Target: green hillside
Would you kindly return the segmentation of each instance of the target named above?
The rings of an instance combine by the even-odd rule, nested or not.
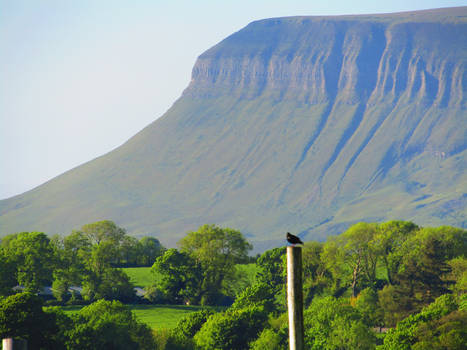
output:
[[[114,151],[76,168],[26,193],[0,202],[0,234],[31,230],[66,234],[86,223],[109,218],[135,235],[155,235],[167,246],[172,246],[188,232],[207,222],[242,230],[258,251],[281,244],[284,231],[296,232],[307,239],[322,239],[329,234],[340,232],[356,221],[411,220],[418,224],[436,226],[444,224],[467,227],[466,119],[467,115],[467,7],[397,14],[355,16],[274,18],[253,22],[202,54],[194,65],[191,82],[183,94],[165,114]]]

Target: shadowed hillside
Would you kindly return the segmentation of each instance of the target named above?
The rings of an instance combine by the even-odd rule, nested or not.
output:
[[[194,66],[191,83],[169,111],[116,150],[68,172],[29,192],[0,202],[0,234],[28,230],[67,233],[83,224],[103,219],[113,220],[133,234],[155,234],[166,244],[173,244],[187,232],[207,222],[234,227],[245,233],[257,249],[282,244],[284,231],[300,233],[302,237],[319,239],[342,230],[351,223],[362,220],[408,219],[422,225],[437,226],[443,224],[467,227],[466,127],[467,123],[467,7],[397,14],[326,17],[290,17],[256,21],[221,42],[201,55]]]

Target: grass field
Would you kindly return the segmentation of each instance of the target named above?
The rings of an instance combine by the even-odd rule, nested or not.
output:
[[[151,285],[158,282],[162,276],[155,275],[151,273],[151,267],[137,267],[135,268],[123,268],[122,270],[130,276],[130,281],[137,287],[143,288]],[[236,274],[240,277],[241,281],[239,279],[238,285],[234,288],[239,290],[245,288],[245,287],[254,283],[256,278],[256,274],[258,270],[256,264],[237,264],[236,267]]]
[[[155,275],[151,273],[151,267],[137,267],[133,268],[123,268],[122,270],[130,277],[130,281],[137,287],[143,288],[151,285],[158,282],[160,280],[160,276]]]
[[[174,328],[180,319],[189,314],[204,309],[210,309],[214,311],[220,311],[225,308],[219,307],[186,306],[180,305],[152,305],[136,304],[134,305],[128,305],[135,315],[138,320],[147,324],[153,329],[170,328]],[[76,313],[84,306],[64,306],[62,308],[66,314]]]

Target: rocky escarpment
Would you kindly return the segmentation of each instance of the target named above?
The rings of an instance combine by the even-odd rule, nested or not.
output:
[[[459,43],[466,38],[465,22],[460,20],[451,22],[444,22],[439,18],[433,18],[422,12],[416,16],[420,21],[410,21],[405,17],[390,15],[379,20],[357,16],[336,18],[322,17],[302,17],[259,21],[251,24],[201,55],[193,68],[192,81],[185,93],[194,96],[216,96],[235,93],[243,97],[253,97],[268,92],[281,99],[288,97],[310,103],[318,103],[335,99],[339,93],[343,102],[350,103],[371,98],[373,103],[390,94],[393,99],[405,93],[408,97],[425,98],[430,102],[445,104],[450,100],[452,104],[461,103],[463,97],[462,92],[463,76],[465,69],[465,46]],[[450,82],[446,87],[442,82]]]
[[[400,14],[328,17],[297,17],[270,19],[254,22],[202,54],[193,68],[192,81],[180,98],[167,113],[115,151],[75,169],[25,194],[0,202],[0,230],[5,233],[23,230],[66,231],[97,219],[112,219],[134,233],[153,233],[171,245],[187,231],[209,222],[236,227],[246,233],[259,249],[279,243],[284,231],[292,231],[308,237],[321,238],[359,220],[409,219],[423,225],[449,224],[466,227],[467,181],[466,171],[467,7]]]

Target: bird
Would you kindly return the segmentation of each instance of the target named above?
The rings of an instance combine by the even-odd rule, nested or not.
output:
[[[286,237],[287,241],[291,244],[293,245],[298,244],[304,244],[300,239],[300,238],[294,235],[293,235],[289,232],[287,232]]]

